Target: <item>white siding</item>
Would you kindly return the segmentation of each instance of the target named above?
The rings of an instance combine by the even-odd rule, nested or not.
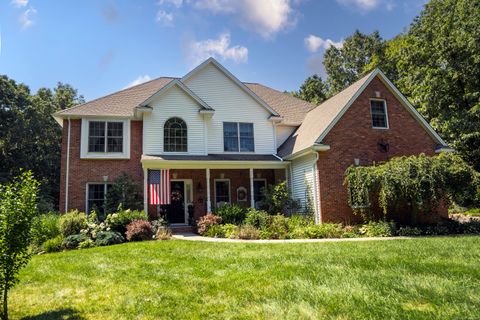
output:
[[[175,86],[173,87],[149,105],[154,109],[151,113],[144,116],[143,127],[144,135],[144,154],[159,154],[163,153],[163,130],[165,121],[172,117],[178,117],[184,120],[187,124],[188,136],[188,154],[202,155],[205,154],[204,139],[204,129],[203,116],[199,113],[200,105],[190,97],[182,90]]]
[[[292,176],[292,182],[291,186],[292,190],[292,195],[293,199],[299,200],[304,208],[307,203],[309,195],[311,200],[311,205],[313,205],[314,198],[313,194],[314,190],[314,167],[316,156],[313,154],[309,154],[302,157],[295,159],[291,162]]]
[[[197,95],[214,109],[215,113],[211,119],[207,121],[208,141],[208,153],[223,153],[223,122],[246,122],[254,124],[255,153],[260,154],[269,154],[276,153],[275,146],[275,139],[272,124],[268,119],[270,113],[217,68],[210,64],[187,80],[185,84]]]
[[[276,130],[277,148],[281,146],[286,140],[295,130],[298,127],[293,126],[289,126],[277,125]]]

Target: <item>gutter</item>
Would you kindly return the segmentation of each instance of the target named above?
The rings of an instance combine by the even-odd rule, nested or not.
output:
[[[435,149],[435,153],[452,152],[453,152],[457,151],[453,148],[446,146],[441,146]]]
[[[297,152],[288,156],[283,159],[288,160],[292,160],[308,154],[312,152],[325,151],[331,150],[329,145],[319,144],[315,144],[310,147]]]
[[[283,162],[284,160],[282,158],[275,154],[272,154],[273,156]]]
[[[68,122],[67,145],[66,166],[65,187],[65,214],[68,210],[68,205],[69,185],[69,171],[70,151],[70,147],[71,127],[71,121],[70,117],[67,118]]]

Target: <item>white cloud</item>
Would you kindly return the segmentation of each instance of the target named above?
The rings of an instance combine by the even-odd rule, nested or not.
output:
[[[343,41],[335,42],[333,40],[329,39],[323,39],[317,36],[313,35],[310,35],[304,39],[305,47],[306,45],[307,50],[313,53],[318,51],[318,50],[323,48],[325,50],[332,46],[339,48],[343,47]]]
[[[34,21],[35,20],[33,20],[36,15],[37,11],[31,6],[21,14],[19,18],[20,26],[21,24],[22,29],[26,29],[33,25]]]
[[[210,57],[214,57],[223,60],[230,60],[236,63],[246,63],[248,60],[248,48],[239,45],[231,46],[230,34],[229,32],[221,33],[218,39],[209,39],[201,41],[190,41],[187,45],[187,55],[192,64],[195,65]]]
[[[167,5],[171,5],[177,8],[180,8],[183,4],[183,0],[160,0],[156,3],[160,6]]]
[[[362,11],[365,12],[372,10],[376,8],[380,5],[381,1],[382,0],[337,0],[338,3],[348,7],[353,6]]]
[[[159,10],[156,15],[156,19],[155,17],[156,22],[161,24],[165,26],[173,26],[174,24],[174,18],[172,13],[167,13],[167,12],[163,10]]]
[[[29,0],[12,0],[11,3],[14,6],[18,8],[26,7],[28,4]]]
[[[207,10],[216,14],[225,14],[234,15],[242,26],[258,33],[265,38],[270,38],[280,31],[295,25],[297,18],[297,12],[293,9],[291,0],[198,0],[193,3],[193,7],[197,9]]]
[[[137,85],[138,85],[151,80],[151,77],[147,74],[145,75],[141,75],[136,78],[136,79],[131,82],[126,86],[125,85],[124,89]]]

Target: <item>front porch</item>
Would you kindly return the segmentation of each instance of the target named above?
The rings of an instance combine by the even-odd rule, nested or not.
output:
[[[287,171],[287,163],[270,156],[267,161],[245,159],[245,161],[233,160],[193,160],[189,157],[169,159],[155,156],[145,156],[141,158],[144,171],[144,190],[148,190],[149,183],[148,178],[151,170],[163,170],[168,169],[169,180],[167,189],[170,204],[164,205],[151,204],[150,192],[144,192],[144,206],[150,217],[154,218],[161,214],[165,215],[172,225],[187,225],[197,220],[202,216],[227,203],[236,204],[245,207],[257,207],[262,195],[261,191],[264,187],[278,183],[288,178]]]

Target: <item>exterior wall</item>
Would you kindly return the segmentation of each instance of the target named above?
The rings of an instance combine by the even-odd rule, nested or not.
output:
[[[179,88],[175,86],[168,91],[151,104],[153,111],[149,114],[145,114],[144,119],[144,134],[145,154],[153,154],[157,155],[163,153],[164,131],[164,125],[166,121],[172,117],[178,117],[184,120],[187,124],[188,144],[188,154],[201,155],[206,154],[204,141],[205,136],[203,116],[199,113],[200,105]]]
[[[205,102],[215,109],[215,113],[211,119],[207,120],[208,142],[208,153],[214,154],[224,152],[223,143],[223,122],[248,122],[254,124],[255,153],[260,154],[272,154],[276,153],[274,132],[272,123],[268,119],[270,113],[240,88],[231,80],[213,65],[208,65],[186,81],[186,85]]]
[[[293,160],[291,163],[291,185],[292,195],[293,199],[298,200],[304,209],[308,203],[309,199],[313,202],[314,198],[313,196],[314,186],[314,174],[315,154],[309,154]]]
[[[108,176],[108,182],[111,182],[124,172],[127,172],[142,189],[143,187],[143,171],[140,163],[142,152],[142,121],[131,121],[130,149],[130,159],[113,160],[115,159],[104,160],[80,159],[81,127],[81,120],[71,120],[70,151],[69,197],[68,204],[68,210],[77,209],[81,211],[85,211],[86,199],[86,184],[94,182],[103,182],[103,176]],[[62,213],[65,209],[65,178],[67,147],[68,121],[64,119],[62,138],[61,172],[59,209]]]
[[[319,159],[317,163],[319,176],[319,199],[321,222],[358,222],[358,217],[354,216],[347,202],[347,192],[343,182],[344,172],[349,166],[354,164],[354,158],[360,159],[360,165],[371,165],[375,162],[386,161],[392,157],[406,155],[416,155],[422,153],[432,156],[435,152],[437,144],[379,79],[375,78],[367,87],[333,128],[326,136],[323,142],[332,148],[328,151],[319,153]],[[382,98],[386,100],[389,125],[389,129],[373,129],[372,127],[369,98],[375,98],[375,91],[379,91]],[[389,144],[389,153],[380,153],[377,143],[381,140]],[[447,215],[446,208],[441,208],[438,213],[442,216]]]
[[[280,147],[286,140],[297,128],[298,127],[292,126],[277,125],[276,128],[276,143],[277,147]]]

